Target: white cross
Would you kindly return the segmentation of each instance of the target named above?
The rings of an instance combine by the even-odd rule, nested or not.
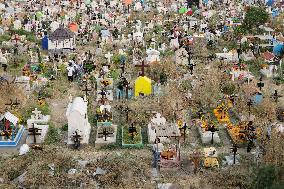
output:
[[[111,57],[114,55],[109,52],[106,54],[105,53],[105,58],[109,59],[108,60],[108,63],[112,62],[111,61]]]
[[[40,110],[39,112],[37,108],[36,107],[34,111],[31,112],[35,115],[35,120],[36,120],[40,119],[42,115]]]

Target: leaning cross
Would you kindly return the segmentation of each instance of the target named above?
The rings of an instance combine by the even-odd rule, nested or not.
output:
[[[279,101],[277,100],[283,96],[279,95],[277,90],[275,90],[274,94],[272,96],[275,100],[276,103]]]
[[[108,64],[110,64],[111,60],[111,57],[114,55],[109,52],[106,54],[105,53],[105,58],[109,59],[108,60]]]
[[[135,65],[135,67],[141,67],[141,76],[145,76],[145,67],[150,67],[150,65],[145,64],[144,60],[143,60],[141,65]]]

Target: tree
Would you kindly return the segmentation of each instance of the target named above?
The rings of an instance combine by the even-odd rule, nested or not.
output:
[[[259,26],[264,24],[268,21],[269,17],[269,15],[264,8],[260,7],[250,7],[247,12],[245,16],[245,18],[242,25],[245,29],[250,31],[254,28],[258,28]]]

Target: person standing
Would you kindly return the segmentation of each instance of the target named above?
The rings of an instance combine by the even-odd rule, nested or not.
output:
[[[67,69],[68,74],[67,72],[68,80],[68,81],[73,82],[73,78],[75,70],[73,64],[72,66],[72,62],[69,62]]]

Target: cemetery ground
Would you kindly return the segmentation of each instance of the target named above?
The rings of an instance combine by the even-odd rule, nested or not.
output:
[[[51,112],[51,126],[48,137],[42,151],[33,150],[24,156],[1,156],[0,161],[2,165],[15,165],[3,167],[0,177],[15,184],[19,182],[16,178],[27,171],[24,181],[21,186],[26,187],[33,185],[36,188],[42,186],[49,188],[58,188],[63,187],[77,188],[87,186],[87,188],[99,187],[108,188],[156,188],[158,183],[175,183],[181,188],[216,188],[228,188],[227,184],[238,187],[247,187],[250,182],[249,178],[251,173],[247,168],[251,163],[253,157],[245,152],[245,149],[239,149],[242,164],[231,167],[210,170],[202,168],[195,174],[193,172],[193,166],[189,160],[190,155],[195,148],[199,146],[206,147],[201,142],[197,127],[193,126],[188,131],[186,138],[186,143],[182,144],[181,153],[182,151],[181,169],[166,170],[162,171],[157,175],[153,175],[152,170],[152,157],[151,146],[146,145],[142,148],[138,149],[125,149],[121,148],[121,136],[117,141],[117,143],[98,150],[94,148],[94,138],[90,140],[90,144],[79,150],[75,150],[71,147],[66,145],[67,132],[66,128],[66,119],[64,119],[64,115],[68,98],[66,94],[67,86],[70,93],[80,93],[80,89],[76,85],[67,83],[64,79],[55,82],[54,87],[55,94],[48,100],[49,108],[45,113]],[[221,142],[223,143],[214,145],[223,156],[231,153],[231,143],[224,128],[220,132]],[[121,113],[117,113],[113,116],[115,122],[125,123],[125,120],[121,119]],[[151,99],[138,99],[144,104],[151,104]],[[95,175],[95,173],[98,167],[107,172],[101,174]],[[8,188],[13,188],[13,185],[1,183],[1,187]],[[76,169],[76,174],[71,174],[67,173],[71,169]],[[147,134],[144,132],[143,138],[147,141]],[[117,136],[120,136],[121,126]],[[93,112],[90,112],[91,117]],[[150,107],[143,107],[146,109]],[[95,131],[93,126],[93,133]]]

